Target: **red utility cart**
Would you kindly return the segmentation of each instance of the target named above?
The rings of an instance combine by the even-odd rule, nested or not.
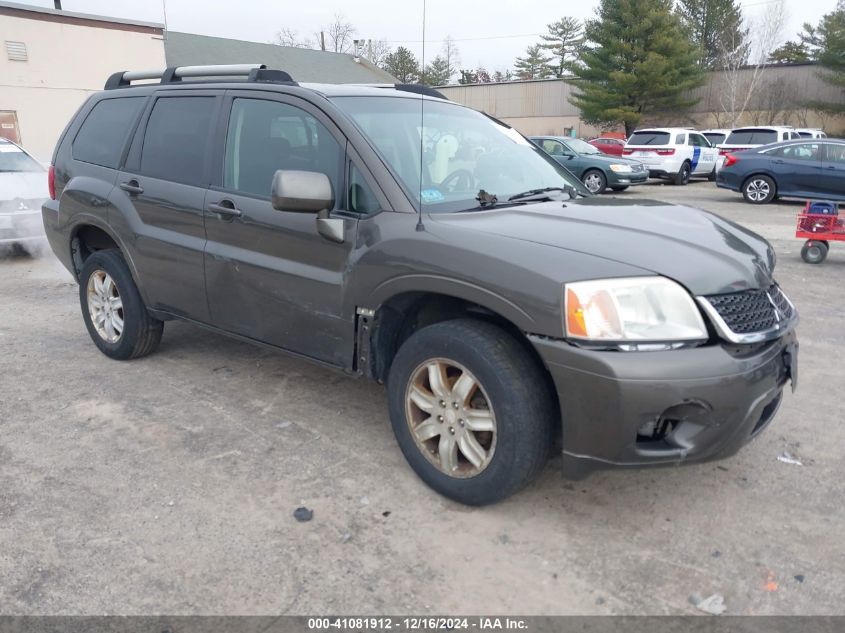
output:
[[[804,208],[797,218],[796,238],[807,239],[801,250],[801,257],[805,262],[813,264],[821,263],[827,256],[829,249],[829,241],[845,241],[845,222],[839,215],[838,205],[834,202],[808,201]]]

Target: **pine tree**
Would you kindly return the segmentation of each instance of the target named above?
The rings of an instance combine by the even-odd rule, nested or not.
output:
[[[420,77],[420,71],[419,64],[412,52],[407,48],[400,46],[394,51],[390,53],[385,57],[382,68],[395,77],[402,83],[413,83],[419,81]]]
[[[772,63],[781,64],[789,64],[807,62],[812,61],[812,53],[806,44],[802,42],[788,41],[773,51],[769,56],[768,61]]]
[[[548,65],[552,57],[545,56],[542,46],[538,44],[527,47],[525,57],[517,57],[516,61],[514,65],[520,79],[537,79],[546,78],[552,75],[552,71]]]
[[[445,58],[438,55],[427,65],[422,77],[422,83],[431,86],[442,86],[447,84],[451,76],[449,66]]]
[[[629,136],[644,116],[670,112],[675,115],[696,103],[686,94],[703,82],[703,72],[697,63],[698,51],[694,44],[686,38],[679,18],[672,10],[672,0],[600,0],[596,18],[585,23],[585,46],[574,69],[577,92],[572,101],[580,110],[585,121],[601,126],[623,123]]]
[[[577,57],[578,51],[583,41],[583,27],[578,19],[570,17],[565,17],[548,25],[548,34],[540,35],[543,42],[540,46],[551,53],[555,62],[554,72],[557,77],[561,77],[569,71],[572,63]]]
[[[678,0],[677,12],[688,31],[691,40],[699,49],[699,65],[707,70],[719,68],[720,58],[725,42],[731,42],[734,48],[747,39],[748,31],[744,28],[741,8],[737,0]]]
[[[822,70],[821,75],[824,81],[842,90],[842,98],[834,102],[816,104],[820,109],[837,114],[845,113],[845,0],[839,0],[834,11],[824,16],[816,30],[819,44],[818,63]]]

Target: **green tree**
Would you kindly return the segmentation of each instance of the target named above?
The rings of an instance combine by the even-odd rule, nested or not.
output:
[[[448,63],[444,57],[438,55],[427,65],[423,73],[421,82],[430,86],[441,86],[445,85],[449,82],[451,75],[450,69]]]
[[[725,42],[731,42],[734,48],[741,45],[747,38],[748,32],[743,26],[743,18],[741,8],[737,0],[678,0],[677,12],[686,28],[690,38],[699,50],[698,62],[701,67],[709,70],[719,68]]]
[[[460,69],[460,78],[458,79],[458,83],[463,85],[472,84],[478,83],[478,79],[477,75],[475,71],[471,69]]]
[[[839,0],[834,11],[824,16],[816,29],[816,33],[818,37],[819,49],[817,60],[821,70],[821,75],[824,81],[842,90],[842,98],[834,102],[828,102],[813,104],[818,108],[830,113],[839,114],[845,113],[845,0]]]
[[[420,69],[418,61],[410,50],[401,46],[394,51],[385,56],[382,68],[395,77],[402,83],[414,83],[420,80]]]
[[[688,96],[689,91],[703,83],[703,73],[698,63],[698,51],[695,45],[681,34],[685,32],[678,17],[672,10],[672,0],[600,0],[596,18],[585,23],[585,39],[587,44],[580,54],[578,63],[574,68],[577,92],[571,102],[579,108],[585,121],[600,126],[623,123],[629,136],[644,116],[670,112],[676,114],[691,107],[696,101]]]
[[[565,17],[555,22],[547,25],[548,33],[540,36],[543,41],[540,46],[551,53],[555,64],[554,72],[557,77],[561,77],[568,72],[577,57],[578,51],[583,41],[583,26],[577,18]]]
[[[772,63],[781,64],[786,64],[808,62],[812,60],[811,52],[806,44],[802,42],[788,41],[774,50],[769,56],[768,61]]]
[[[517,57],[514,65],[517,73],[520,79],[538,79],[550,77],[553,74],[549,64],[551,57],[544,55],[544,50],[540,44],[527,47],[525,57]]]

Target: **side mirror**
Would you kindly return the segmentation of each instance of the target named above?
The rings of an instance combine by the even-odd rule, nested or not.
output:
[[[575,158],[575,155],[570,153],[565,153],[561,155],[567,160],[571,160]]]
[[[318,172],[290,170],[277,170],[274,175],[271,190],[272,207],[280,211],[313,213],[331,209],[334,205],[334,197],[330,180],[326,174]]]

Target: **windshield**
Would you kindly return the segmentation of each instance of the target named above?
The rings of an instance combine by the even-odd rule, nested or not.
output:
[[[567,139],[566,144],[574,151],[579,154],[599,154],[603,153],[599,149],[587,142],[580,139],[576,139]]]
[[[338,97],[332,101],[347,113],[398,177],[412,201],[421,203],[425,212],[448,212],[477,208],[479,204],[476,198],[481,190],[496,196],[502,205],[511,196],[531,190],[569,186],[580,192],[583,188],[578,181],[539,148],[511,128],[471,109],[445,102],[393,97]]]
[[[43,167],[17,146],[11,143],[0,143],[0,172],[40,172],[44,171]]]

